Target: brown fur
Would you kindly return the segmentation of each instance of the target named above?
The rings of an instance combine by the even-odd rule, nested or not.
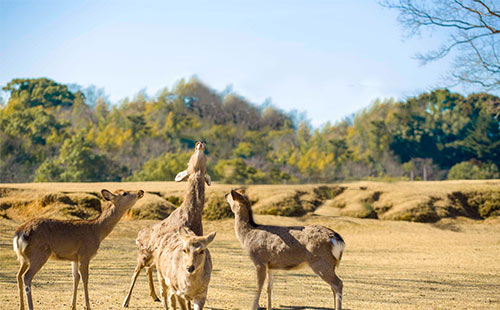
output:
[[[135,282],[142,269],[146,267],[150,291],[150,295],[154,301],[160,301],[156,294],[152,278],[152,271],[155,266],[153,260],[153,254],[163,236],[177,231],[181,227],[187,227],[200,237],[203,233],[202,220],[202,212],[205,200],[206,164],[206,159],[204,153],[204,143],[197,143],[195,151],[191,157],[188,166],[188,188],[183,201],[182,205],[161,222],[144,228],[139,233],[136,242],[139,249],[137,260],[137,265],[134,272],[129,290],[123,302],[123,307],[128,307]]]
[[[250,204],[247,198],[234,190],[225,196],[235,215],[235,228],[236,234],[242,246],[248,253],[256,268],[258,288],[252,309],[258,309],[258,303],[267,272],[268,282],[267,294],[268,298],[268,309],[271,309],[271,292],[272,288],[271,269],[282,269],[286,270],[298,267],[302,264],[306,263],[326,282],[330,285],[336,300],[336,309],[341,310],[342,282],[335,274],[335,269],[341,258],[344,246],[344,242],[340,235],[327,227],[316,225],[286,227],[265,225],[257,225],[253,220]],[[334,253],[338,254],[336,258]]]
[[[34,309],[31,294],[31,282],[33,277],[41,268],[49,258],[71,261],[73,266],[74,289],[73,294],[72,309],[76,309],[76,295],[79,279],[82,278],[84,289],[86,307],[90,310],[90,304],[88,296],[88,268],[90,259],[96,254],[101,242],[112,230],[126,211],[132,207],[138,199],[142,198],[144,194],[142,190],[137,192],[115,191],[113,194],[106,190],[102,190],[103,197],[109,201],[100,216],[92,220],[60,220],[39,218],[28,221],[17,229],[14,236],[14,249],[21,264],[17,277],[20,301],[20,309],[24,310],[23,283],[26,291],[29,309]]]

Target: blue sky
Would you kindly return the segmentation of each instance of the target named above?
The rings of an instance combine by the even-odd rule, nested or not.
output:
[[[26,1],[0,0],[0,85],[4,85],[14,77],[48,77],[60,82],[103,87],[113,103],[132,96],[145,87],[149,95],[155,95],[160,88],[173,86],[177,80],[195,75],[211,87],[221,91],[231,84],[233,90],[256,104],[263,103],[269,97],[276,106],[286,110],[306,111],[313,125],[318,126],[328,121],[334,122],[369,105],[376,98],[393,97],[401,99],[446,84],[441,78],[450,67],[451,59],[422,66],[412,57],[416,54],[438,46],[445,37],[438,33],[426,37],[403,40],[403,32],[397,21],[397,13],[381,7],[373,0],[338,1],[124,1]],[[466,94],[461,87],[452,89]]]

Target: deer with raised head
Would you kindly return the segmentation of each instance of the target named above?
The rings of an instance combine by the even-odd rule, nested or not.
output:
[[[136,241],[139,251],[137,258],[137,264],[133,274],[129,290],[123,302],[123,307],[128,307],[133,289],[138,276],[143,268],[146,268],[150,291],[150,295],[154,301],[160,301],[155,292],[152,274],[155,267],[153,260],[153,253],[156,248],[159,241],[165,234],[175,232],[180,227],[184,226],[189,228],[197,234],[201,236],[203,234],[202,221],[202,213],[205,197],[205,184],[211,185],[210,177],[206,173],[205,141],[196,142],[195,150],[189,161],[187,169],[177,174],[175,180],[179,182],[188,179],[188,187],[182,205],[171,213],[170,216],[163,220],[162,222],[145,227],[139,232]]]
[[[341,310],[343,281],[335,274],[335,268],[339,265],[345,246],[343,239],[338,233],[326,227],[317,225],[299,226],[281,226],[259,225],[255,223],[249,199],[242,193],[233,190],[225,196],[235,216],[235,232],[242,246],[247,252],[255,267],[257,276],[257,290],[251,310],[259,310],[259,301],[263,285],[267,275],[267,309],[271,310],[272,276],[271,271],[277,269],[287,270],[295,268],[305,263],[330,286],[334,295],[336,310]]]
[[[155,253],[155,263],[158,273],[158,277],[161,289],[162,301],[165,309],[168,309],[168,300],[170,300],[171,307],[175,310],[177,301],[182,310],[191,309],[191,302],[194,306],[194,310],[199,310],[203,309],[206,299],[212,268],[212,263],[210,253],[207,247],[210,242],[215,238],[216,233],[213,232],[206,236],[199,236],[189,229],[181,227],[178,232],[170,235],[165,235],[160,242],[160,247]]]
[[[90,310],[90,305],[88,293],[88,269],[91,258],[95,256],[103,239],[110,233],[122,217],[144,194],[143,190],[133,191],[118,190],[113,193],[107,190],[102,190],[101,194],[107,202],[102,212],[97,218],[90,220],[62,220],[38,218],[30,220],[18,227],[13,237],[13,247],[21,266],[17,275],[20,304],[20,309],[24,310],[23,283],[27,298],[29,310],[33,310],[33,304],[31,290],[31,284],[34,276],[50,258],[54,259],[71,261],[73,274],[73,290],[72,309],[76,309],[76,302],[77,290],[80,278],[83,284],[86,308]]]

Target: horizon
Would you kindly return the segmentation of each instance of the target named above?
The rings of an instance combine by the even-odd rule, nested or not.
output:
[[[149,1],[141,6],[129,1],[120,2],[119,6],[111,2],[75,2],[53,1],[42,3],[31,1],[16,2],[0,1],[1,11],[0,82],[2,86],[14,78],[29,78],[46,77],[60,83],[103,88],[111,103],[116,104],[141,92],[153,97],[163,88],[171,89],[179,80],[196,77],[207,86],[219,92],[228,88],[257,106],[269,102],[283,111],[305,113],[312,126],[318,128],[327,123],[335,123],[371,105],[374,101],[392,98],[402,100],[436,88],[445,88],[463,95],[481,91],[477,88],[446,85],[442,75],[452,67],[451,56],[423,67],[414,58],[415,54],[437,47],[446,37],[439,32],[403,41],[404,31],[397,21],[397,13],[381,7],[376,1],[365,0],[354,3],[343,1],[324,2],[318,1],[237,2],[219,1],[215,4],[197,0],[187,3]],[[498,90],[490,93],[498,95]]]

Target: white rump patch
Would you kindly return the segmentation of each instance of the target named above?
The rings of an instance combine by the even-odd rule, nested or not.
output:
[[[25,251],[26,247],[28,246],[28,242],[21,236],[22,237],[18,237],[16,234],[13,239],[13,248],[16,253],[16,254],[21,255],[21,253]]]
[[[332,238],[330,239],[334,247],[333,246],[332,252],[335,258],[338,260],[340,259],[341,255],[343,252],[345,247],[345,243],[336,239],[337,238]]]
[[[18,237],[16,234],[13,239],[13,248],[14,252],[18,253],[18,246],[17,241]]]

